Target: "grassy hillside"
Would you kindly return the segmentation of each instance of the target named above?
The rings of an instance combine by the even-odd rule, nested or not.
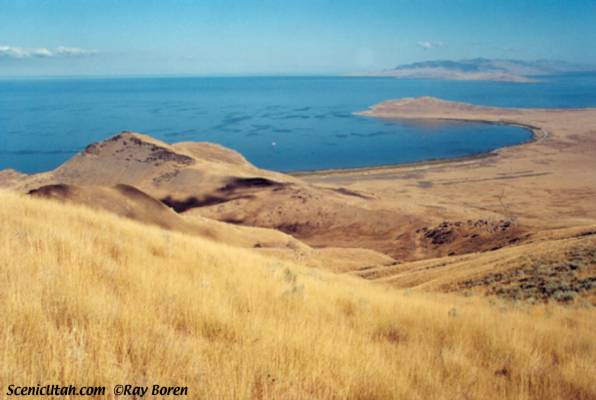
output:
[[[450,291],[491,294],[510,299],[532,302],[555,301],[596,306],[596,227],[590,226],[581,228],[559,230],[536,235],[522,245],[510,246],[493,251],[473,253],[457,256],[444,257],[404,263],[396,263],[392,266],[373,267],[354,271],[356,275],[400,288],[414,288],[435,291]]]
[[[479,298],[400,291],[352,277],[329,274],[272,259],[243,250],[78,207],[0,192],[0,315],[0,381],[24,384],[46,383],[114,385],[118,383],[188,385],[191,398],[218,399],[282,398],[287,399],[383,399],[400,398],[439,399],[472,398],[495,399],[596,398],[593,378],[596,374],[596,329],[593,308],[549,306],[514,306]]]

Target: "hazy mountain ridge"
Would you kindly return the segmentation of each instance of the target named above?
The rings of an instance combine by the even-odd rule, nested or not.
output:
[[[397,67],[370,74],[376,76],[390,76],[398,78],[414,78],[456,80],[486,80],[516,82],[536,82],[538,77],[560,74],[596,71],[596,66],[574,64],[562,61],[548,60],[525,61],[512,59],[499,59],[475,58],[473,59],[451,60],[432,60],[400,65]]]

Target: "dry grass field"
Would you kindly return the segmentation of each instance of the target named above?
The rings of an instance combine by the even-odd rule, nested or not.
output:
[[[495,295],[506,298],[531,302],[557,301],[563,303],[588,303],[596,306],[596,235],[594,227],[587,227],[562,230],[536,235],[522,245],[508,246],[494,251],[478,252],[457,256],[443,257],[376,267],[365,268],[352,272],[361,277],[389,284],[401,288],[413,288],[426,290]]]
[[[187,385],[192,399],[596,399],[596,323],[591,306],[529,305],[485,298],[399,290],[354,277],[323,272],[196,237],[143,224],[100,211],[0,191],[0,316],[0,382],[115,385],[119,383]]]

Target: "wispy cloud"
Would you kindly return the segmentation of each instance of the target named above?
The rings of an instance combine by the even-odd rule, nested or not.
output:
[[[420,41],[416,44],[420,47],[426,50],[443,47],[446,45],[443,42],[439,41]]]
[[[59,55],[68,56],[82,56],[93,55],[98,53],[98,51],[94,49],[86,49],[74,47],[68,47],[60,46],[55,50],[55,54]]]
[[[29,58],[43,58],[66,57],[76,57],[93,55],[99,51],[92,49],[86,49],[74,47],[68,47],[60,46],[54,49],[44,48],[46,47],[38,48],[26,48],[4,45],[0,45],[0,58],[26,59]]]

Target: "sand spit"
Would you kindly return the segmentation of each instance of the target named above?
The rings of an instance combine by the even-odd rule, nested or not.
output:
[[[372,117],[390,119],[409,119],[425,121],[453,120],[509,124],[526,127],[534,132],[534,141],[496,150],[488,157],[476,157],[400,166],[301,175],[302,180],[321,185],[340,185],[349,189],[372,193],[385,202],[387,208],[396,203],[416,215],[433,215],[441,219],[465,219],[483,216],[493,219],[508,218],[536,230],[596,224],[596,209],[593,205],[596,195],[596,109],[513,109],[479,106],[427,97],[384,101],[359,114]]]

